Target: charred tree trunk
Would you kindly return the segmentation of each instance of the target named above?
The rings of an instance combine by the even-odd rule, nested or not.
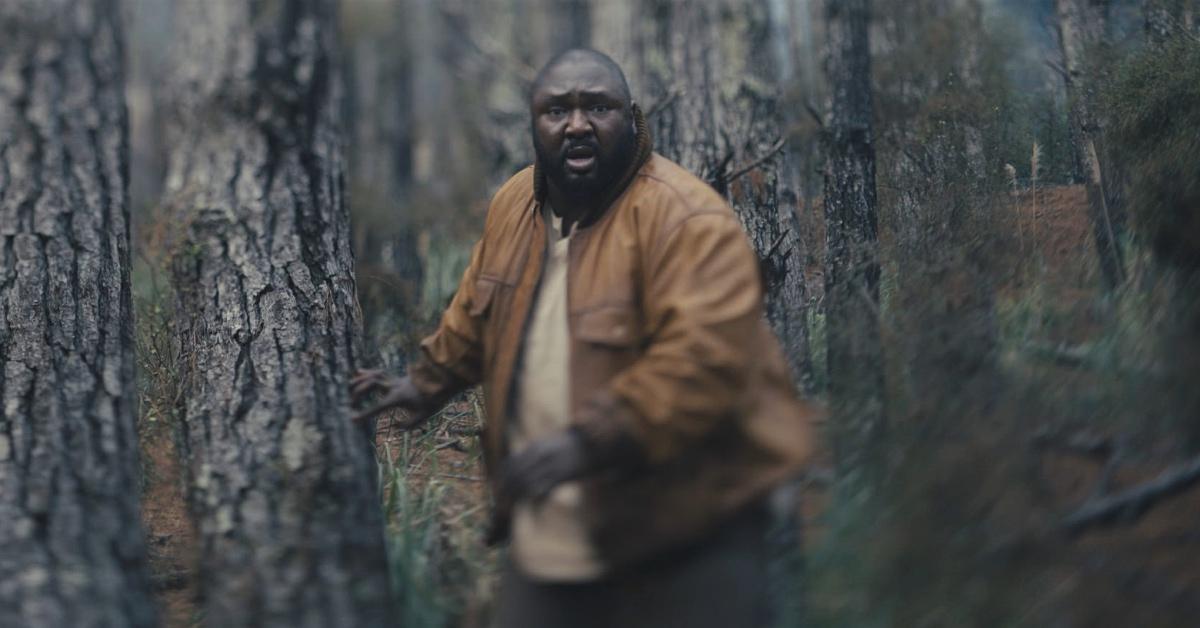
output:
[[[1104,166],[1101,162],[1101,130],[1096,112],[1094,64],[1088,58],[1105,31],[1105,3],[1086,0],[1056,0],[1060,43],[1066,72],[1065,77],[1070,106],[1069,117],[1076,139],[1083,143],[1078,149],[1086,185],[1090,219],[1102,274],[1107,288],[1114,289],[1124,281],[1124,265],[1119,238],[1119,222],[1110,206]]]
[[[604,3],[599,11],[597,42],[622,65],[648,118],[657,151],[687,168],[723,194],[735,209],[761,261],[766,294],[767,317],[782,342],[795,378],[806,377],[810,370],[805,316],[807,301],[803,269],[804,253],[793,205],[781,206],[781,170],[791,167],[783,150],[786,143],[770,46],[751,44],[769,40],[771,33],[767,0],[705,0],[701,2],[659,0],[646,3]]]
[[[343,165],[336,116],[340,92],[336,73],[332,3],[309,0],[263,3],[244,0],[186,0],[178,6],[179,33],[173,92],[176,120],[167,185],[169,210],[176,212],[183,233],[171,266],[178,299],[177,332],[183,355],[181,447],[190,474],[189,500],[201,539],[200,583],[206,622],[213,626],[375,626],[391,624],[382,521],[374,480],[373,448],[365,433],[349,422],[346,380],[354,362],[359,326],[347,212],[343,203]]]
[[[870,0],[828,0],[826,6],[828,49],[827,69],[832,98],[827,129],[827,161],[825,179],[826,254],[825,287],[830,402],[837,425],[834,445],[837,464],[843,468],[854,468],[865,450],[874,444],[885,426],[883,395],[884,378],[879,321],[879,285],[880,271],[877,233],[875,151],[873,140],[869,34]]]
[[[156,624],[139,515],[138,445],[135,426],[129,252],[128,144],[123,84],[123,52],[118,8],[112,0],[59,0],[39,3],[5,3],[0,11],[0,235],[0,625],[39,627],[77,626],[136,627]]]

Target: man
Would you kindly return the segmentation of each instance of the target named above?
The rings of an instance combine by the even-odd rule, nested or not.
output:
[[[496,194],[463,280],[437,331],[422,342],[422,355],[404,378],[363,370],[351,381],[355,399],[377,389],[383,397],[359,419],[395,406],[413,411],[407,425],[416,425],[461,389],[482,381],[486,400],[484,457],[495,500],[493,540],[511,538],[510,559],[502,580],[496,622],[501,627],[606,626],[756,626],[765,624],[764,496],[778,482],[798,472],[811,450],[810,411],[795,399],[781,352],[763,317],[758,263],[734,213],[714,189],[651,150],[650,138],[620,69],[606,56],[591,50],[571,50],[549,61],[530,90],[535,165],[516,174]]]

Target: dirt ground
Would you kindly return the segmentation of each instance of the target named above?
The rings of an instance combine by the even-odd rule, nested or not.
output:
[[[199,625],[196,603],[195,563],[198,552],[196,534],[187,514],[181,469],[169,426],[159,424],[144,428],[142,434],[144,481],[142,508],[143,524],[146,530],[153,580],[160,605],[160,616],[166,628],[186,628]]]

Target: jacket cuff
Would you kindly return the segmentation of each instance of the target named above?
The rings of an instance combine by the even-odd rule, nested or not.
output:
[[[407,373],[421,396],[424,406],[440,407],[456,393],[467,387],[470,384],[451,371],[435,363],[426,355],[422,357],[408,367]]]
[[[643,448],[636,437],[638,418],[635,410],[626,401],[606,390],[596,393],[586,402],[576,416],[572,426],[582,438],[586,448],[590,450],[597,459],[627,458],[631,457],[644,458]]]

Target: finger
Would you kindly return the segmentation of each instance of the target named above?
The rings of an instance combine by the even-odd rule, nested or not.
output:
[[[401,431],[408,431],[418,426],[424,417],[412,412],[403,412],[400,418],[393,418],[390,424],[390,426]]]
[[[367,382],[374,381],[381,381],[383,373],[376,371],[365,371],[357,374],[349,380],[350,385],[353,386],[360,385]]]
[[[351,386],[351,396],[356,399],[376,389],[383,388],[385,382],[381,379],[372,379],[370,380],[364,380],[356,384]]]
[[[349,381],[350,385],[353,386],[370,379],[378,379],[382,372],[382,371],[374,369],[360,369],[353,374]]]
[[[385,401],[351,416],[351,421],[356,422],[361,422],[372,418],[385,411],[393,405]]]
[[[355,370],[355,377],[362,377],[375,376],[385,372],[385,369],[379,368],[360,368]]]

